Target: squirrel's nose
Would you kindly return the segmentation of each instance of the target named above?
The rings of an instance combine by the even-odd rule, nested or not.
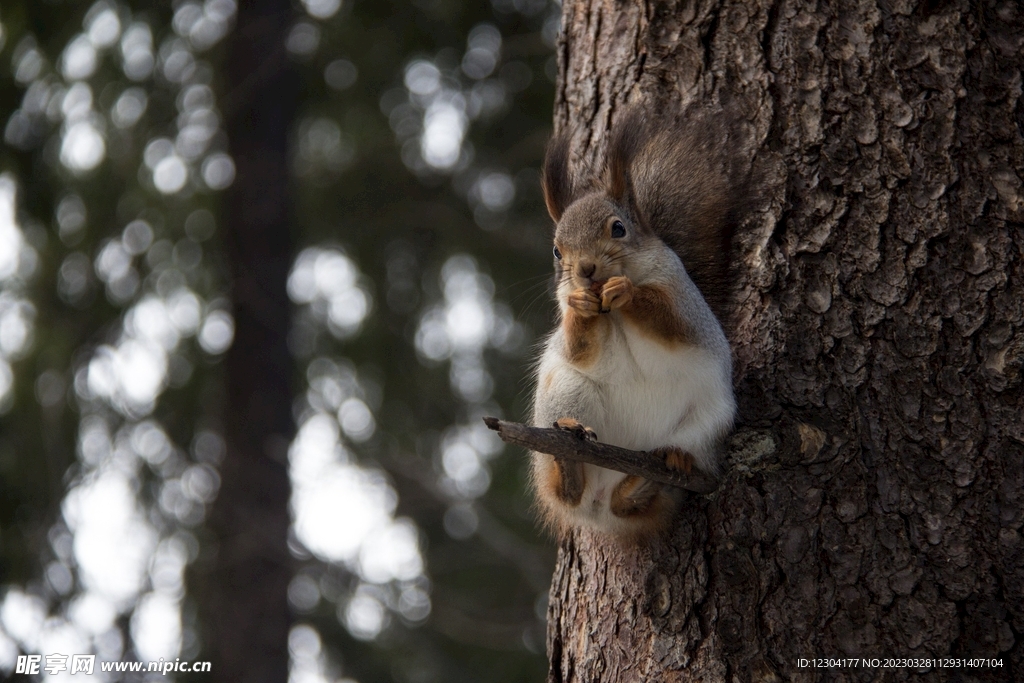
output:
[[[585,278],[591,278],[596,270],[596,263],[580,262],[577,267],[577,272],[580,277]]]

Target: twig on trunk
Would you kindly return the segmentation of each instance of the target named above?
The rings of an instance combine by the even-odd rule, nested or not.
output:
[[[663,458],[648,452],[631,450],[582,438],[574,433],[563,429],[534,427],[484,416],[484,421],[490,429],[496,431],[503,441],[535,451],[591,464],[702,494],[710,493],[719,487],[714,477],[698,471],[687,474],[668,468]]]

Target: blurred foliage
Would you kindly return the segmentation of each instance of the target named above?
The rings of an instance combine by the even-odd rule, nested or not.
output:
[[[307,256],[342,254],[356,267],[368,314],[349,326],[314,301],[298,301],[292,336],[297,380],[296,419],[301,428],[322,406],[310,391],[326,358],[355,378],[376,427],[369,436],[341,439],[354,464],[380,473],[398,498],[394,516],[414,520],[423,561],[421,578],[376,585],[354,562],[327,561],[294,540],[298,580],[290,592],[297,622],[313,628],[293,632],[293,653],[317,655],[304,674],[369,681],[538,681],[544,674],[544,608],[554,549],[536,532],[526,492],[525,462],[517,452],[453,449],[482,438],[472,429],[487,411],[520,418],[528,412],[527,372],[533,340],[549,326],[549,233],[539,189],[539,166],[550,125],[558,6],[542,0],[345,1],[309,0],[294,6],[287,51],[302,76],[300,114],[293,125],[294,240]],[[106,472],[82,444],[85,426],[103,424],[115,461],[122,441],[141,453],[141,425],[158,424],[171,454],[135,455],[135,490],[143,517],[161,539],[179,539],[189,562],[186,583],[203,580],[203,496],[177,500],[171,489],[217,463],[206,444],[217,431],[221,390],[215,325],[229,297],[215,218],[223,177],[224,132],[208,125],[198,153],[183,148],[189,121],[232,106],[218,71],[223,55],[214,24],[200,26],[195,16],[218,19],[233,3],[10,0],[0,10],[0,114],[5,136],[0,165],[17,186],[17,223],[37,261],[5,286],[30,305],[32,334],[23,353],[10,357],[14,383],[0,420],[0,586],[32,596],[48,615],[72,614],[68,607],[90,587],[69,540],[74,534],[61,507],[68,490]],[[165,371],[151,407],[101,391],[94,360],[121,350],[148,295],[171,311],[183,292],[199,301],[199,319],[182,323],[164,348]],[[93,638],[94,650],[138,659],[136,603],[118,606],[119,644]],[[143,24],[152,30],[151,74],[132,70],[128,29]],[[360,595],[384,607],[380,628],[354,632],[346,611]],[[181,657],[203,659],[188,589],[181,601]],[[77,120],[101,134],[105,151],[92,168],[88,149],[67,142]],[[87,75],[76,74],[71,45],[83,34],[93,42],[94,66]],[[106,8],[119,18],[119,36],[109,46],[92,22]],[[67,93],[86,83],[92,105],[83,115]],[[137,246],[125,227],[141,219],[152,232]],[[398,603],[417,591],[429,595],[428,607]],[[491,328],[463,339],[457,335],[482,323]],[[188,103],[206,93],[209,86],[215,103]]]

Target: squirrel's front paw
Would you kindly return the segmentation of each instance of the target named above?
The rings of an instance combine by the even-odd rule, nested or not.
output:
[[[553,427],[571,432],[579,438],[593,441],[597,441],[597,436],[594,430],[584,425],[574,418],[565,417],[556,420]]]
[[[669,469],[689,474],[691,473],[694,465],[694,459],[692,455],[679,447],[673,446],[658,448],[651,451],[654,455],[664,458],[666,465]]]
[[[608,312],[623,307],[632,301],[634,290],[634,286],[627,276],[615,276],[608,279],[602,288],[601,297],[601,312]]]
[[[568,305],[581,316],[587,318],[597,316],[601,311],[602,304],[600,299],[595,293],[588,289],[580,288],[570,293],[568,297]]]

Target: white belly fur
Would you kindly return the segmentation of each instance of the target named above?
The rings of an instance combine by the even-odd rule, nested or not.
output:
[[[699,468],[711,472],[717,471],[716,441],[731,427],[735,407],[731,384],[731,359],[723,336],[724,353],[685,344],[666,345],[645,335],[613,313],[613,331],[602,346],[600,358],[589,368],[576,368],[561,358],[562,339],[559,331],[550,339],[539,369],[541,378],[548,373],[555,374],[549,391],[567,391],[578,398],[572,402],[576,418],[596,432],[599,441],[636,450],[647,450],[667,446],[677,446],[693,455]],[[617,525],[608,508],[611,491],[627,475],[585,464],[586,485],[581,503],[575,512],[580,521],[604,527]],[[553,404],[564,403],[554,397]]]

